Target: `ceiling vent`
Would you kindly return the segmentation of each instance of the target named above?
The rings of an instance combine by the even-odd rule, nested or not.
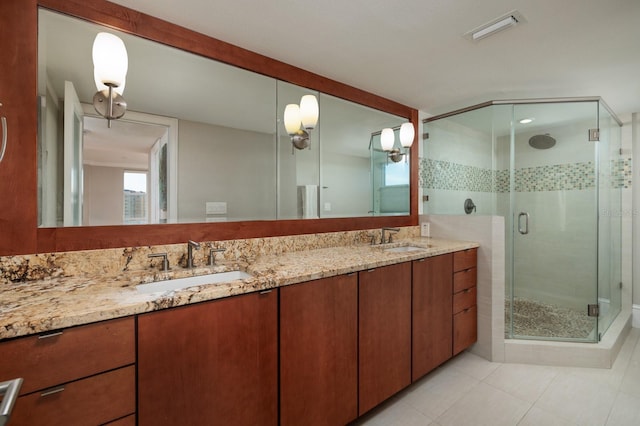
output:
[[[464,37],[472,41],[478,41],[501,31],[515,26],[526,21],[522,14],[516,10],[510,12],[492,20],[464,34]]]

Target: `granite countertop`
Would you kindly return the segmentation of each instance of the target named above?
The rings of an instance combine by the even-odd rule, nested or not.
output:
[[[178,268],[167,273],[147,271],[128,272],[113,276],[79,276],[54,278],[20,283],[3,292],[0,302],[0,340],[147,312],[235,295],[266,290],[292,284],[364,270],[477,247],[478,243],[427,238],[411,238],[382,246],[358,245],[293,252],[276,255],[259,256],[244,262],[223,262],[213,267],[202,267],[189,270]],[[168,291],[145,294],[138,291],[136,285],[156,280],[221,272],[240,269],[251,274],[252,278],[216,284],[202,285],[176,291]],[[424,250],[392,253],[383,249],[404,245],[428,247]]]

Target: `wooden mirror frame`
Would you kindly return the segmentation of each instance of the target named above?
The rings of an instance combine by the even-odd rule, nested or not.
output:
[[[418,141],[418,110],[193,31],[168,22],[104,0],[3,0],[0,6],[0,14],[6,18],[0,32],[0,86],[3,90],[0,94],[0,116],[7,116],[9,138],[5,159],[0,165],[0,197],[3,207],[0,211],[0,255],[24,254],[182,243],[188,240],[209,241],[330,232],[376,228],[384,226],[412,226],[418,224],[418,142],[411,146],[410,214],[406,216],[388,216],[324,219],[268,220],[239,222],[69,227],[65,228],[37,228],[37,110],[35,102],[37,98],[37,37],[38,6],[129,33],[241,68],[321,92],[409,119],[414,125]]]

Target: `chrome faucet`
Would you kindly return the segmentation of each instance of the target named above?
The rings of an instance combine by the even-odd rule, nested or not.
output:
[[[381,236],[381,244],[390,243],[392,242],[392,234],[389,235],[388,242],[385,237],[386,233],[386,232],[390,232],[395,233],[400,232],[400,229],[398,228],[383,227],[382,229]]]
[[[215,265],[215,253],[220,253],[226,251],[226,249],[224,248],[215,248],[211,246],[208,248],[210,248],[207,265],[211,266]]]
[[[166,252],[164,253],[156,253],[148,254],[148,257],[151,258],[161,257],[162,259],[162,265],[161,270],[164,272],[168,271],[170,267],[169,266],[168,254]]]
[[[199,250],[200,248],[200,244],[194,241],[190,240],[189,240],[187,244],[187,268],[192,268],[194,267],[193,254],[193,249]]]

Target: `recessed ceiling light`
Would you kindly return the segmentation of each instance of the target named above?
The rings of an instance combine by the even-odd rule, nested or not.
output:
[[[524,124],[528,124],[532,122],[533,120],[534,122],[534,118],[524,118],[520,120],[519,119],[519,123]]]
[[[522,14],[516,10],[510,12],[494,19],[464,34],[464,37],[473,41],[477,41],[503,30],[509,28],[526,21]]]

